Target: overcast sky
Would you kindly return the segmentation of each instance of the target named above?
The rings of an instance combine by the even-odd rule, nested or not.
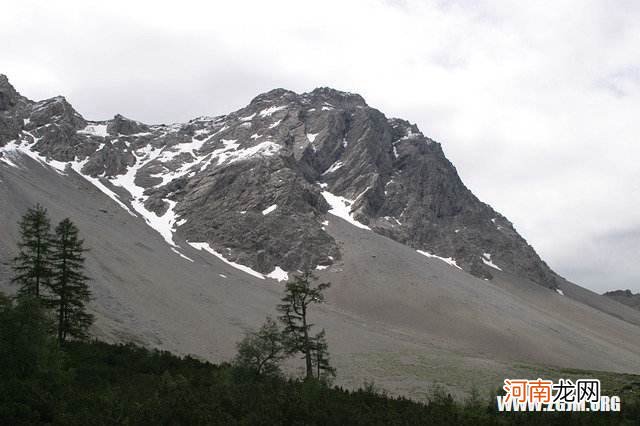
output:
[[[173,1],[20,1],[3,4],[0,16],[0,69],[21,93],[35,100],[62,94],[88,119],[107,119],[118,113],[150,123],[185,121],[196,116],[224,114],[244,106],[257,94],[281,86],[301,93],[322,85],[357,93],[388,116],[400,116],[418,124],[424,134],[440,142],[467,185],[483,200],[508,217],[551,267],[569,279],[598,292],[619,288],[640,290],[640,1],[552,1],[548,2],[355,0],[291,1]]]

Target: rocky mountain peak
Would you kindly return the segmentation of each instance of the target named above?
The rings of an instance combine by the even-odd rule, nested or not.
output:
[[[275,89],[255,97],[247,107],[220,117],[200,117],[185,124],[147,125],[119,115],[106,122],[86,122],[62,97],[31,104],[20,112],[7,115],[17,127],[11,127],[14,137],[30,143],[28,148],[57,163],[67,163],[130,212],[145,219],[178,252],[180,243],[207,247],[221,257],[266,275],[275,270],[294,271],[308,264],[322,267],[341,261],[341,250],[326,228],[328,221],[344,220],[365,231],[379,233],[411,247],[428,257],[435,257],[479,277],[491,280],[495,274],[508,273],[525,277],[547,287],[555,287],[557,277],[513,228],[508,220],[475,197],[462,182],[452,164],[445,157],[441,145],[424,136],[416,125],[401,119],[389,119],[381,112],[368,106],[362,96],[324,87],[299,95],[286,89]]]
[[[0,73],[0,147],[4,146],[8,142],[16,139],[24,123],[26,112],[29,106],[30,101],[19,94],[9,81],[6,75]]]
[[[393,140],[395,141],[403,139],[420,138],[424,138],[424,136],[418,128],[416,124],[413,124],[406,120],[397,118],[390,118],[389,123],[391,127],[393,135]],[[428,142],[431,143],[435,142],[429,139]]]
[[[315,100],[320,100],[337,104],[336,106],[356,106],[365,107],[367,105],[363,97],[358,94],[337,90],[329,87],[321,87],[314,89],[312,92],[302,95]]]
[[[79,130],[86,126],[86,122],[82,116],[77,112],[64,96],[56,96],[36,103],[29,116],[29,122],[36,127],[54,123],[65,126],[69,126],[75,130]]]
[[[0,73],[0,111],[5,111],[12,107],[14,107],[16,104],[20,95],[10,83],[6,75]]]
[[[137,121],[127,118],[120,114],[116,114],[112,120],[108,123],[107,128],[107,132],[112,135],[130,135],[140,133],[144,133],[149,131],[149,127]]]
[[[250,103],[250,105],[256,105],[264,103],[270,103],[280,101],[288,102],[293,101],[299,96],[295,92],[285,89],[281,88],[277,88],[261,94],[255,97]]]

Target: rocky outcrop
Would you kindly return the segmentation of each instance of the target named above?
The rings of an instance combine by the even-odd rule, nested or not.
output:
[[[149,132],[148,126],[136,121],[127,118],[117,113],[112,120],[110,120],[107,126],[107,132],[112,135],[130,135]]]
[[[19,134],[25,123],[26,110],[28,109],[30,101],[20,95],[9,82],[5,75],[0,74],[0,146],[4,146],[9,141],[17,139]]]
[[[491,279],[497,271],[519,275],[551,288],[556,287],[556,275],[517,232],[507,219],[477,199],[461,181],[453,165],[446,159],[440,144],[424,136],[416,126],[404,120],[390,118],[368,105],[361,96],[323,87],[302,95],[280,88],[257,96],[244,108],[221,117],[200,117],[183,124],[148,125],[117,115],[112,120],[97,122],[86,121],[61,97],[35,103],[24,99],[0,78],[0,142],[16,138],[29,143],[41,156],[61,162],[75,162],[86,176],[100,179],[105,187],[120,191],[125,188],[132,196],[125,202],[145,217],[165,218],[164,225],[189,242],[206,242],[226,258],[267,274],[276,267],[292,271],[307,265],[327,265],[340,260],[340,249],[324,228],[337,201],[358,224],[428,254],[450,259],[463,269],[479,277]]]
[[[635,309],[640,310],[640,293],[635,294],[628,290],[618,290],[606,292],[603,295]]]
[[[295,270],[306,264],[314,265],[321,264],[325,265],[340,257],[335,241],[323,230],[322,221],[329,207],[316,186],[306,181],[298,171],[294,162],[287,158],[275,157],[256,162],[247,161],[234,163],[228,167],[216,169],[202,177],[189,182],[181,192],[176,194],[181,201],[176,211],[187,221],[179,228],[190,241],[207,241],[221,253],[232,260],[242,264],[248,264],[258,271],[269,272],[277,266],[285,270]]]

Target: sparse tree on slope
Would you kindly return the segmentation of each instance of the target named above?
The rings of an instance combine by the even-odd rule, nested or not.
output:
[[[278,310],[281,314],[280,319],[285,326],[284,333],[287,338],[287,343],[290,353],[302,353],[305,360],[307,378],[313,378],[313,363],[314,343],[310,331],[312,325],[308,320],[308,309],[310,304],[315,303],[322,303],[324,299],[323,291],[330,286],[330,283],[321,283],[316,286],[312,283],[318,279],[307,267],[305,271],[298,275],[294,275],[292,279],[286,284],[285,296],[281,299],[283,303],[278,306]]]
[[[51,286],[54,296],[53,305],[56,311],[57,318],[58,342],[62,346],[68,337],[80,339],[87,337],[87,330],[93,321],[93,316],[86,312],[85,304],[90,300],[91,294],[87,284],[88,279],[84,274],[84,255],[83,240],[78,238],[78,229],[69,219],[65,219],[56,227],[52,255],[52,281]]]
[[[23,296],[43,297],[43,289],[50,285],[51,265],[50,253],[52,238],[50,231],[50,223],[46,210],[38,204],[34,207],[29,209],[19,223],[20,232],[19,253],[14,260],[14,274],[13,283],[19,285],[18,295]]]
[[[243,340],[238,345],[238,353],[235,359],[235,365],[260,375],[276,376],[281,374],[280,366],[280,362],[287,358],[287,352],[283,340],[283,336],[281,331],[276,323],[272,318],[268,317],[265,322],[257,332],[253,332],[247,333]]]
[[[335,376],[335,368],[330,365],[330,359],[328,349],[328,345],[326,341],[326,334],[324,329],[313,338],[313,353],[312,360],[314,367],[316,370],[316,378],[325,380]]]

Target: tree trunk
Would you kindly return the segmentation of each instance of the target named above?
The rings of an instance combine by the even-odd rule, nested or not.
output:
[[[59,346],[62,346],[64,342],[64,336],[63,332],[64,326],[64,303],[65,305],[64,297],[62,297],[61,296],[58,317],[59,315],[58,322],[58,342]]]
[[[309,340],[308,330],[306,318],[306,305],[303,304],[302,309],[302,316],[304,335],[304,341],[306,368],[306,378],[308,379],[313,378],[313,368],[311,354],[311,346]]]
[[[60,281],[58,284],[60,287],[60,291],[58,327],[58,340],[59,346],[63,346],[66,335],[65,330],[66,297],[67,278],[66,263],[66,250],[64,236],[61,241],[63,258],[61,268]]]
[[[35,297],[39,297],[40,278],[41,270],[41,262],[40,260],[41,256],[40,254],[41,242],[39,234],[37,237],[36,252],[36,266],[34,269],[36,270]]]

